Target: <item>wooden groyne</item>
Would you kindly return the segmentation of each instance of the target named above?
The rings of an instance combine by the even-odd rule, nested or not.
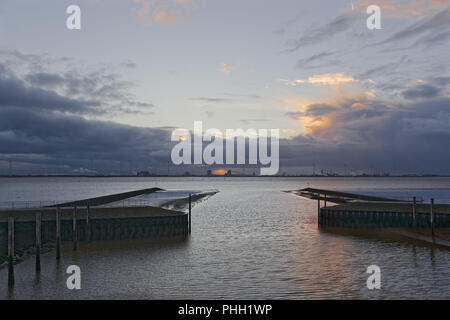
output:
[[[107,240],[114,240],[179,236],[187,234],[188,218],[187,213],[146,206],[147,207],[136,207],[90,208],[89,217],[86,208],[77,208],[75,221],[73,215],[75,208],[61,208],[58,215],[57,209],[40,209],[38,213],[34,210],[22,210],[0,217],[0,243],[2,250],[0,255],[5,262],[7,251],[7,245],[8,219],[14,218],[14,239],[16,251],[35,246],[36,242],[36,227],[41,233],[40,239],[42,244],[52,242],[56,244],[58,236],[61,242],[69,242]],[[40,218],[36,219],[40,214]]]
[[[318,214],[318,222],[319,226],[325,226],[351,228],[424,228],[429,229],[450,228],[450,205],[442,204],[416,204],[415,209],[413,204],[408,203],[376,202],[354,202],[334,206],[320,207]]]
[[[450,204],[435,204],[432,198],[429,203],[418,202],[415,197],[410,201],[406,201],[334,191],[319,189],[308,188],[288,192],[304,197],[317,200],[317,218],[319,228],[369,229],[376,230],[393,230],[397,233],[412,238],[445,245],[450,245]],[[328,203],[333,203],[330,207]]]
[[[43,246],[51,243],[56,250],[55,255],[57,261],[61,258],[61,242],[73,242],[73,250],[78,250],[78,243],[91,241],[154,238],[177,237],[185,237],[191,232],[191,199],[189,195],[189,213],[149,206],[103,206],[111,203],[145,194],[163,190],[158,188],[152,188],[64,203],[53,206],[26,209],[4,210],[0,211],[0,264],[8,262],[9,285],[14,286],[14,264],[18,256],[31,249],[36,257],[36,272],[40,273],[40,252]]]

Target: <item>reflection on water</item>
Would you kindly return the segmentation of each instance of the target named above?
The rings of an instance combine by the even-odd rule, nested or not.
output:
[[[162,241],[127,241],[80,244],[78,252],[73,252],[71,244],[63,245],[63,258],[58,266],[52,251],[41,256],[42,272],[38,282],[35,275],[33,257],[15,266],[16,286],[9,297],[7,287],[7,269],[0,269],[0,297],[19,299],[98,299],[231,298],[313,299],[326,298],[388,299],[393,298],[450,298],[450,250],[431,246],[427,244],[382,235],[338,233],[317,229],[317,202],[280,192],[306,186],[341,190],[426,189],[438,188],[442,198],[449,197],[450,179],[402,179],[388,178],[376,179],[226,178],[155,178],[85,179],[81,178],[63,179],[50,178],[46,179],[0,179],[1,201],[30,197],[34,199],[55,196],[66,200],[69,192],[80,198],[110,193],[155,186],[167,189],[219,189],[219,193],[196,206],[193,211],[193,234],[185,239]],[[66,267],[72,264],[80,265],[82,274],[81,290],[71,291],[66,288]],[[374,264],[381,267],[382,290],[367,290],[367,267]]]

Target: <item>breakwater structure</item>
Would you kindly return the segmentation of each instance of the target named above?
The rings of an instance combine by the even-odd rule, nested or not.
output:
[[[158,188],[150,188],[87,199],[48,205],[35,205],[27,203],[27,207],[17,208],[1,208],[0,213],[0,264],[8,264],[8,283],[9,287],[14,287],[14,265],[24,252],[32,252],[36,258],[36,273],[40,273],[41,267],[40,256],[43,246],[49,245],[55,249],[55,257],[58,262],[61,258],[61,242],[73,242],[73,250],[78,250],[78,243],[88,241],[177,237],[187,237],[191,232],[191,193],[187,198],[178,200],[187,202],[188,211],[170,210],[159,207],[150,206],[147,202],[139,197],[166,190]],[[195,194],[196,199],[202,196]]]
[[[388,230],[407,237],[442,245],[450,247],[450,204],[436,204],[433,198],[428,204],[417,200],[416,196],[409,201],[371,196],[312,188],[305,188],[288,192],[304,197],[317,200],[317,219],[319,228],[334,228],[384,230]]]

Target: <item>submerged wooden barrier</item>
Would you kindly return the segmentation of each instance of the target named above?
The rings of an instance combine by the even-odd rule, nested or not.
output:
[[[330,227],[355,228],[425,228],[430,229],[433,236],[436,228],[450,228],[450,205],[435,205],[433,198],[429,204],[404,203],[378,202],[357,202],[321,208],[319,203],[318,216],[318,222],[319,226]]]
[[[8,251],[8,285],[9,287],[14,286],[15,281],[14,272],[14,261],[15,253],[14,242],[15,244],[14,237],[14,217],[9,216],[8,219],[8,225],[7,229],[8,235],[7,243]]]
[[[6,218],[0,216],[0,263],[8,261],[8,286],[14,286],[14,265],[17,254],[34,248],[36,259],[36,273],[39,274],[41,270],[41,254],[42,246],[49,244],[56,247],[55,257],[58,262],[61,258],[61,242],[73,242],[73,250],[78,250],[78,242],[109,240],[140,239],[145,239],[188,236],[190,229],[190,214],[146,206],[147,207],[85,208],[41,208],[38,213],[34,210],[23,210],[7,213]]]
[[[56,249],[55,256],[58,262],[61,258],[61,243],[72,241],[74,251],[78,249],[78,243],[92,241],[176,237],[184,237],[191,233],[192,217],[191,219],[192,197],[190,193],[188,200],[188,213],[149,206],[102,206],[108,204],[140,195],[161,191],[158,187],[77,201],[69,202],[58,205],[27,209],[4,210],[0,212],[0,264],[8,261],[8,286],[13,287],[15,282],[14,273],[14,266],[17,255],[34,248],[36,274],[39,275],[41,271],[41,252],[44,245],[49,244]]]

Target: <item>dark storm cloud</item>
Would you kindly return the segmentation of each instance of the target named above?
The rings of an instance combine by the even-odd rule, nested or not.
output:
[[[438,77],[433,77],[429,80],[435,84],[439,86],[447,86],[445,85],[450,84],[450,77],[447,77],[442,76]]]
[[[134,62],[126,61],[117,65],[101,65],[96,68],[90,68],[72,59],[66,58],[54,58],[45,56],[26,54],[16,51],[8,51],[0,50],[0,84],[3,91],[12,89],[10,93],[4,97],[0,104],[6,104],[7,100],[15,99],[15,105],[28,103],[35,99],[34,107],[49,109],[55,108],[60,111],[81,114],[100,114],[111,117],[126,113],[131,114],[151,114],[150,109],[154,107],[152,103],[137,100],[132,93],[135,83],[123,80],[118,72],[124,68],[133,68]]]
[[[303,114],[305,116],[320,116],[328,114],[332,112],[334,112],[339,109],[337,107],[326,104],[311,104]]]
[[[305,107],[305,111],[291,112],[286,112],[285,115],[286,116],[292,119],[296,120],[301,118],[302,117],[319,117],[336,111],[340,109],[338,107],[327,104],[312,104]]]
[[[43,113],[28,109],[9,107],[0,108],[0,154],[38,154],[43,155],[45,159],[65,159],[65,163],[74,164],[81,160],[87,160],[91,159],[113,161],[141,160],[151,162],[167,162],[169,144],[170,140],[170,129],[154,129],[134,127],[110,122],[91,120],[87,120],[81,117],[51,113]]]
[[[411,171],[418,173],[450,173],[448,162],[450,155],[450,127],[450,99],[440,98],[405,105],[389,106],[381,102],[368,102],[360,109],[352,107],[354,103],[363,101],[349,101],[342,105],[311,105],[309,113],[318,117],[325,116],[331,112],[334,116],[333,126],[319,135],[306,135],[280,140],[280,163],[283,168],[310,167],[315,164],[317,169],[324,168],[342,172],[342,168],[346,164],[352,171],[365,170],[371,165],[384,172],[402,173]],[[78,116],[53,113],[43,113],[33,109],[10,107],[2,107],[0,111],[0,155],[15,159],[17,154],[19,159],[38,166],[60,165],[64,164],[69,172],[79,168],[87,168],[91,159],[103,164],[101,170],[105,173],[117,172],[114,163],[121,162],[126,164],[125,172],[129,173],[128,168],[128,161],[143,162],[153,166],[166,166],[171,148],[170,135],[173,128],[141,128],[104,121],[88,120]]]
[[[31,84],[41,86],[54,88],[59,86],[64,82],[64,78],[61,75],[42,72],[37,72],[39,73],[29,74],[26,76],[26,80]]]
[[[0,75],[0,108],[7,106],[12,106],[19,107],[40,109],[50,111],[55,110],[65,112],[82,113],[84,114],[95,113],[95,107],[99,107],[100,103],[94,100],[76,100],[62,96],[52,91],[45,90],[35,87],[29,87],[21,80],[11,77],[6,78]]]
[[[168,143],[170,143],[170,128],[158,129],[148,129],[95,120],[88,120],[83,117],[108,117],[125,114],[150,114],[153,104],[135,99],[127,90],[133,87],[131,82],[122,81],[119,76],[107,68],[99,68],[83,73],[73,70],[66,64],[67,70],[54,71],[50,68],[36,68],[37,65],[44,66],[48,59],[40,56],[22,54],[18,52],[0,52],[0,160],[14,159],[17,167],[32,169],[38,167],[48,168],[52,166],[49,172],[69,172],[85,168],[90,160],[103,161],[102,172],[112,172],[114,162],[133,160],[149,163],[166,163],[168,155]],[[127,62],[127,68],[133,67]],[[57,61],[65,63],[64,59]]]
[[[315,110],[311,105],[306,107],[304,112],[291,112],[285,115],[297,120],[302,118],[309,109],[313,110],[309,115],[317,120],[328,116],[329,125],[325,127],[317,126],[312,126],[309,134],[280,142],[280,165],[286,166],[308,167],[312,169],[313,164],[339,172],[343,172],[345,166],[350,167],[356,173],[360,171],[368,172],[368,168],[373,166],[378,172],[405,173],[431,173],[450,174],[450,168],[448,164],[450,156],[450,98],[442,96],[433,98],[412,100],[404,104],[399,103],[394,104],[381,101],[355,100],[348,100],[328,110]]]
[[[427,84],[423,84],[407,90],[402,91],[401,93],[404,98],[413,100],[423,98],[433,98],[437,97],[440,93],[441,92],[440,88]]]

